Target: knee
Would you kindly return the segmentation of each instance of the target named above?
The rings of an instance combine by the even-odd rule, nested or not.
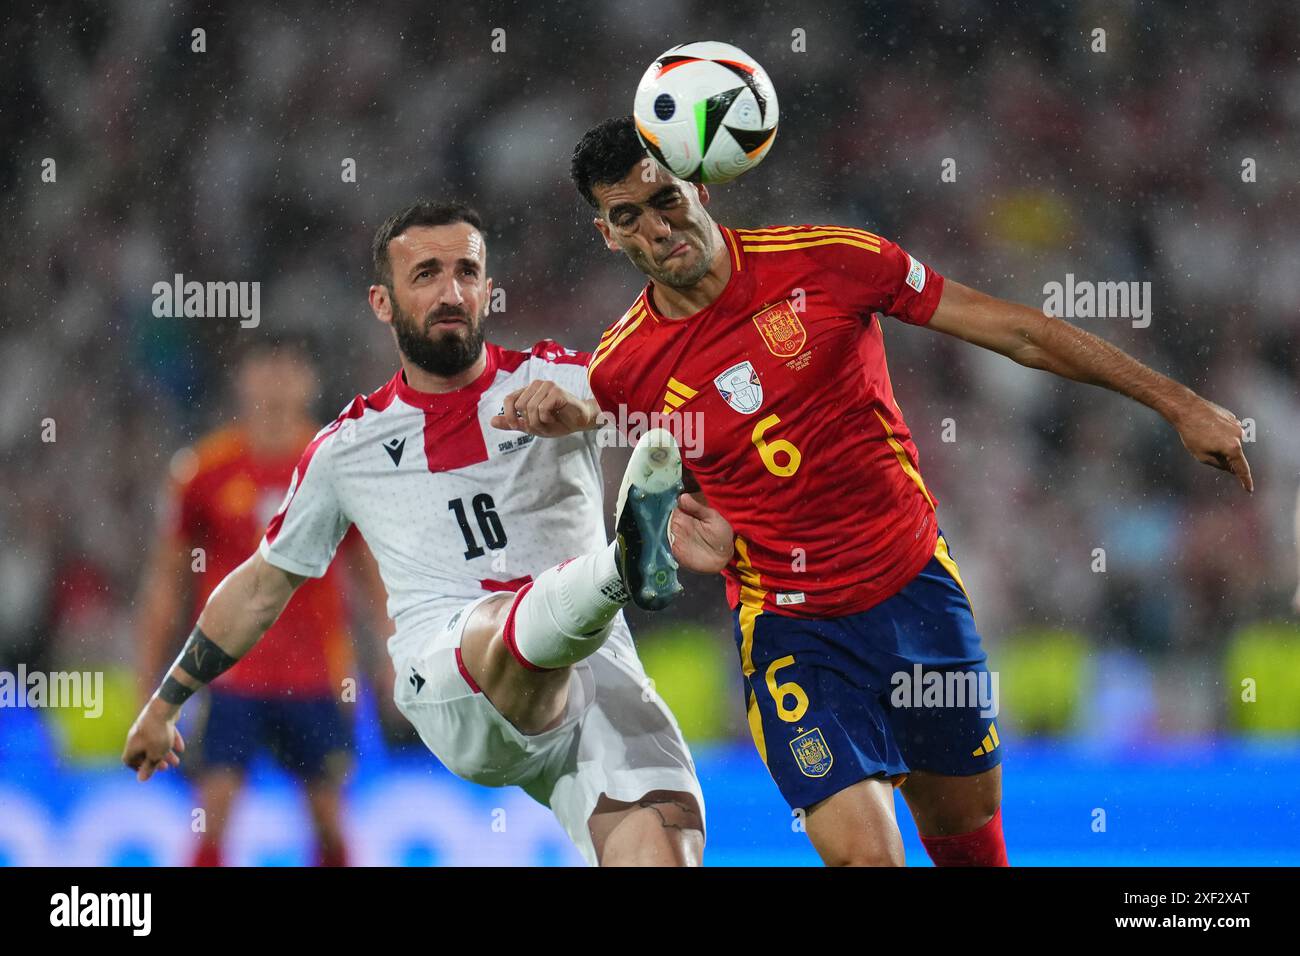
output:
[[[966,834],[978,830],[988,824],[999,809],[1000,801],[993,799],[965,803],[961,805],[941,805],[930,809],[923,836],[946,836]]]
[[[671,817],[654,808],[644,808],[633,815],[639,835],[636,865],[681,867],[700,866],[704,842],[702,827],[697,820],[671,823]]]
[[[665,866],[697,866],[701,864],[704,844],[703,820],[694,798],[689,794],[665,794],[649,795],[639,802],[620,823],[606,844],[605,865]]]
[[[669,834],[678,832],[695,834],[702,839],[703,833],[703,822],[701,812],[694,796],[688,793],[682,793],[661,791],[648,796],[640,802],[639,811],[647,821],[647,825],[654,827],[663,833]]]
[[[840,847],[836,847],[824,854],[824,864],[829,867],[901,867],[905,865],[905,857],[901,843],[864,841]]]
[[[908,803],[921,834],[927,836],[949,836],[970,833],[986,825],[998,812],[1001,802],[1001,767],[995,767],[988,771],[971,777],[948,777],[915,771],[903,785],[902,792]]]
[[[509,652],[500,639],[506,621],[515,598],[514,593],[502,592],[483,601],[470,613],[463,626],[460,641],[462,655],[472,674],[488,665],[498,667],[505,662],[500,659]]]

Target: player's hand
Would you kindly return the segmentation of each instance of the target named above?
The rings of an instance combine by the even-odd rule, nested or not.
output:
[[[1184,445],[1197,460],[1235,475],[1247,492],[1253,492],[1253,479],[1243,449],[1242,441],[1244,434],[1241,424],[1232,412],[1197,396],[1189,407],[1179,413],[1173,422]]]
[[[735,536],[733,529],[723,516],[708,505],[701,493],[687,493],[680,496],[678,504],[670,518],[669,532],[673,555],[682,566],[697,573],[710,574],[719,572],[727,566],[733,556]]]
[[[504,430],[516,430],[544,437],[558,437],[596,427],[598,410],[594,401],[578,399],[554,382],[547,380],[536,380],[521,389],[509,393],[504,400],[502,413],[493,417],[490,422],[493,427]]]
[[[180,709],[155,698],[146,705],[129,730],[122,757],[123,763],[137,772],[137,779],[144,782],[155,772],[178,766],[185,747],[184,741],[176,726]]]

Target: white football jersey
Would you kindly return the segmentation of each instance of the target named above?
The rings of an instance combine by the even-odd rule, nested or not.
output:
[[[545,339],[526,352],[486,343],[487,367],[477,381],[453,393],[430,394],[411,389],[400,370],[384,387],[367,397],[359,396],[313,439],[301,457],[284,501],[268,527],[259,549],[267,562],[295,574],[319,578],[326,570],[350,524],[356,525],[375,557],[388,594],[388,612],[398,626],[387,647],[394,659],[414,650],[468,602],[490,591],[514,590],[560,561],[608,546],[602,512],[603,486],[595,429],[554,440],[490,426],[506,395],[536,379],[552,380],[578,398],[591,398],[585,367],[590,357]]]

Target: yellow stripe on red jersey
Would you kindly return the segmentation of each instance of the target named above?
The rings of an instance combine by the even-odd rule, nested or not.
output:
[[[596,367],[602,362],[631,334],[635,331],[645,317],[646,309],[642,306],[632,310],[603,336],[588,365],[588,375],[589,379]]]

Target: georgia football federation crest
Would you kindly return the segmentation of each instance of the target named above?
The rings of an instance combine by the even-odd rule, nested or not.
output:
[[[788,300],[784,300],[754,315],[752,319],[770,352],[780,358],[790,358],[798,354],[803,348],[807,340],[807,333],[798,315]]]
[[[833,763],[833,757],[819,727],[814,729],[793,739],[789,745],[801,772],[806,776],[816,778],[824,777],[829,771]]]
[[[729,368],[714,378],[714,384],[723,399],[736,411],[742,414],[751,414],[761,407],[763,400],[762,386],[757,374],[750,361],[743,361]]]

